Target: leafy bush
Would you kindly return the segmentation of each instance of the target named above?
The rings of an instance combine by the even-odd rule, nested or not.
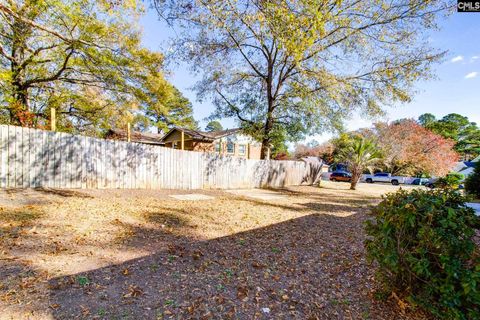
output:
[[[378,275],[387,292],[395,292],[398,296],[406,299],[414,305],[420,306],[432,313],[436,318],[451,319],[480,319],[480,261],[475,243],[472,241],[478,221],[472,209],[465,206],[463,197],[453,190],[413,190],[409,192],[401,190],[396,193],[387,195],[373,211],[374,219],[366,222],[366,231],[369,237],[366,241],[367,257],[369,261],[378,263]]]
[[[476,165],[473,174],[468,177],[465,182],[465,188],[467,193],[476,197],[480,199],[480,161],[476,163]]]
[[[452,172],[443,177],[444,178],[439,178],[435,183],[436,187],[443,188],[450,188],[457,189],[462,181],[464,180],[464,175],[460,173],[456,172]]]

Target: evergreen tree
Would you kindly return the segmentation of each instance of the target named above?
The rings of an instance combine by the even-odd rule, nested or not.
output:
[[[209,122],[205,128],[206,131],[209,132],[215,131],[219,131],[223,130],[223,127],[219,121],[213,120]]]
[[[468,194],[470,194],[474,196],[478,199],[480,199],[480,161],[477,161],[475,167],[473,174],[468,177],[465,182],[465,188]]]

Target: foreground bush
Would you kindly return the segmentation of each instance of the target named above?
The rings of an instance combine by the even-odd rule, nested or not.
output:
[[[373,211],[374,219],[366,223],[366,231],[369,237],[366,241],[367,256],[370,262],[377,262],[379,270],[378,275],[387,292],[394,292],[399,296],[431,312],[436,318],[451,319],[480,319],[480,260],[477,254],[477,249],[472,239],[478,219],[472,209],[464,206],[464,198],[455,191],[447,190],[437,190],[433,191],[415,190],[409,192],[401,190],[396,193],[387,195]]]
[[[465,182],[465,188],[468,194],[472,195],[478,199],[480,199],[480,161],[476,163],[475,168],[473,174],[468,177]]]

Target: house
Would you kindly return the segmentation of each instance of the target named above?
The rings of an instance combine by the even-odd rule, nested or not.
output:
[[[175,127],[165,134],[161,140],[165,147],[186,150],[208,152],[229,155],[250,159],[260,159],[261,144],[254,140],[252,137],[242,134],[240,128],[209,132],[206,132],[179,127]]]
[[[130,141],[140,143],[154,145],[159,145],[163,146],[164,145],[161,140],[163,136],[162,134],[148,133],[145,132],[131,131],[130,137]],[[128,141],[128,137],[127,130],[115,129],[110,129],[107,133],[105,137],[106,139],[119,140]]]
[[[464,175],[464,177],[468,177],[469,175],[473,174],[476,163],[480,160],[480,156],[471,161],[465,161],[457,162],[452,170],[452,171],[460,173]]]

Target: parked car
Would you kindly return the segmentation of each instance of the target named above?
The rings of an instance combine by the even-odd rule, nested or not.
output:
[[[352,178],[352,177],[351,173],[340,171],[336,171],[338,172],[332,172],[329,179],[331,180],[329,181],[339,181],[350,182]]]
[[[416,178],[410,183],[413,185],[427,186],[430,182],[430,179],[428,178]]]
[[[393,176],[389,173],[377,173],[373,175],[365,175],[365,178],[364,178],[367,183],[382,182],[390,183],[393,185],[398,185],[401,183],[405,183],[405,177],[397,176]]]

